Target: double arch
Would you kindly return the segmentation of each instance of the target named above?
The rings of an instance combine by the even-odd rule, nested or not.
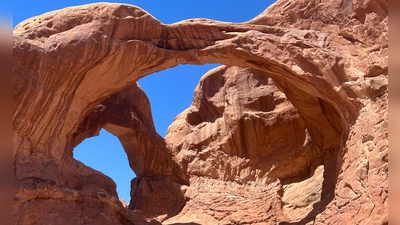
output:
[[[349,73],[340,61],[346,57],[340,43],[336,45],[329,44],[335,36],[327,33],[309,30],[300,30],[256,24],[250,22],[239,24],[218,22],[210,20],[190,20],[168,25],[164,25],[140,8],[128,5],[99,3],[65,9],[61,12],[51,12],[24,22],[17,26],[14,32],[14,54],[16,79],[20,79],[22,84],[14,89],[17,94],[14,115],[14,127],[20,137],[28,137],[32,147],[35,151],[58,160],[67,161],[71,159],[73,148],[85,138],[93,134],[78,133],[80,127],[99,104],[105,104],[111,97],[130,92],[138,79],[153,73],[182,64],[194,64],[217,63],[232,66],[246,67],[261,70],[274,79],[278,87],[285,93],[304,121],[317,149],[323,154],[334,151],[334,156],[343,146],[348,134],[350,124],[354,122],[359,106],[353,99],[356,94],[338,87],[349,79]],[[145,152],[141,154],[141,159],[135,162],[129,154],[131,166],[138,176],[163,175],[173,176],[184,183],[188,181],[184,171],[173,161],[171,153],[164,151],[160,139],[159,158],[165,164],[143,163],[152,160]],[[119,137],[137,135],[137,130],[116,125],[111,121],[105,120],[95,126],[104,127]],[[41,113],[26,113],[30,108],[41,108]],[[333,63],[321,66],[321,58]],[[26,74],[30,74],[29,81],[24,81]]]

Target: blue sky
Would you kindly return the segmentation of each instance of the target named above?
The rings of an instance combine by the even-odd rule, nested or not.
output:
[[[176,116],[191,104],[194,90],[201,76],[210,69],[219,65],[180,65],[180,66],[156,73],[141,79],[139,83],[147,94],[151,102],[153,117],[157,131],[161,136],[165,136],[166,130]],[[163,23],[168,24],[191,18],[206,18],[230,22],[243,22],[252,19],[266,9],[274,0],[264,0],[247,1],[239,0],[205,0],[199,1],[177,0],[166,1],[158,0],[127,0],[125,1],[107,1],[131,4],[141,7]],[[129,204],[130,181],[135,175],[129,166],[126,155],[116,137],[103,130],[99,136],[87,139],[74,149],[74,157],[89,166],[111,177],[116,183],[119,197],[125,199]],[[28,18],[50,11],[72,6],[93,3],[98,1],[71,0],[67,1],[41,0],[15,0],[2,2],[1,11],[13,11],[13,27]]]

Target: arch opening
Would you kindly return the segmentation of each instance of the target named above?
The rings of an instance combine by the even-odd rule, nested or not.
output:
[[[205,64],[203,65],[181,65],[158,72],[142,78],[137,81],[146,94],[150,101],[151,105],[151,111],[157,133],[164,138],[168,128],[172,123],[175,118],[192,104],[193,96],[194,91],[199,82],[200,78],[210,70],[222,65],[220,64]]]
[[[126,154],[118,138],[104,129],[100,129],[98,136],[87,138],[74,148],[73,155],[74,159],[78,160],[87,166],[101,172],[112,179],[115,183],[118,196],[121,201],[123,200],[128,204],[130,201],[130,182],[136,175],[133,170],[129,166],[129,162]]]

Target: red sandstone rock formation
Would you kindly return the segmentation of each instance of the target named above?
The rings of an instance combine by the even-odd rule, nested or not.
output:
[[[18,25],[13,31],[14,77],[14,214],[15,224],[186,224],[387,224],[388,204],[388,122],[387,117],[388,45],[388,2],[384,0],[356,1],[296,1],[280,0],[252,20],[241,24],[225,23],[202,19],[189,20],[169,25],[162,24],[146,12],[134,6],[102,3],[68,8],[29,19]],[[196,90],[192,106],[179,115],[170,127],[165,140],[156,135],[147,98],[135,83],[141,77],[183,63],[201,64],[215,62],[227,65],[210,71],[203,77]],[[119,137],[128,156],[131,167],[138,176],[132,182],[129,210],[120,202],[111,179],[73,159],[72,149],[84,139],[94,135],[102,127]]]

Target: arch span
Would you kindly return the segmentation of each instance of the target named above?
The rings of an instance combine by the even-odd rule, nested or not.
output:
[[[349,100],[346,91],[335,88],[352,76],[338,64],[343,57],[341,45],[333,46],[332,38],[337,38],[327,33],[309,30],[299,30],[248,23],[238,24],[226,23],[207,20],[190,20],[170,25],[162,24],[146,12],[136,7],[127,5],[101,3],[96,5],[85,5],[48,13],[43,16],[22,22],[14,30],[14,44],[19,46],[13,50],[18,68],[27,68],[37,76],[31,76],[29,82],[21,82],[16,91],[22,96],[40,96],[35,102],[25,97],[15,98],[18,105],[13,116],[18,117],[34,104],[41,105],[43,114],[28,114],[25,121],[36,121],[34,125],[29,123],[16,122],[15,126],[22,136],[29,136],[31,141],[40,146],[40,150],[59,159],[72,150],[69,143],[80,122],[89,114],[92,109],[110,95],[134,84],[139,78],[155,72],[181,64],[193,64],[216,63],[259,69],[269,74],[283,90],[305,120],[318,131],[315,135],[342,137],[339,130],[348,130],[348,124],[357,108],[357,104]],[[41,88],[54,94],[54,98],[39,94]],[[319,58],[328,58],[332,65],[320,65]],[[58,142],[49,144],[46,140],[50,137]],[[55,121],[50,128],[47,121]],[[22,75],[27,71],[14,71]],[[44,131],[35,127],[47,127]],[[327,140],[326,146],[333,144]],[[311,54],[320,56],[315,59]],[[67,103],[60,106],[60,102]]]

